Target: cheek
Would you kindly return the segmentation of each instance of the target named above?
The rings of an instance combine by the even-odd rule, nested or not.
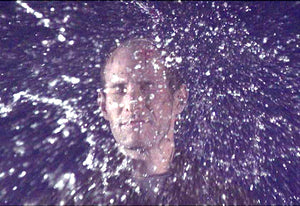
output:
[[[106,107],[107,113],[110,118],[110,120],[112,120],[117,119],[121,111],[121,107],[118,105],[120,105],[119,101],[114,100],[112,99],[108,99],[106,103]]]
[[[159,89],[157,88],[152,90],[148,92],[147,93],[147,100],[152,104],[161,104],[159,105],[165,104],[172,101],[170,100],[172,100],[170,92],[165,88],[163,88]]]
[[[159,124],[170,120],[172,116],[172,103],[169,99],[163,98],[159,99],[161,100],[154,101],[152,102],[152,106],[154,114]]]

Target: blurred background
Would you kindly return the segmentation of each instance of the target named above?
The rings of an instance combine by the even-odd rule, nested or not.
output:
[[[115,147],[107,122],[102,118],[97,103],[97,91],[100,87],[100,70],[110,49],[126,39],[134,37],[143,37],[152,39],[160,46],[172,52],[172,68],[177,69],[190,90],[189,105],[181,116],[181,121],[177,126],[176,146],[185,149],[193,155],[210,160],[212,168],[229,181],[221,184],[228,184],[232,180],[237,181],[254,194],[261,204],[300,204],[299,159],[300,155],[299,138],[300,115],[299,92],[299,53],[300,25],[299,2],[82,2],[57,2],[17,1],[0,3],[0,186],[0,204],[17,204],[34,203],[38,197],[49,199],[49,204],[57,204],[65,198],[55,192],[63,190],[76,190],[76,187],[90,170],[96,170],[103,161],[114,165],[113,160],[105,158]]]

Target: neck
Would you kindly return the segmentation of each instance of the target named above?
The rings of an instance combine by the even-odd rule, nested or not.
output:
[[[121,152],[132,159],[133,167],[133,175],[137,178],[150,177],[148,176],[159,175],[165,173],[168,171],[173,158],[174,150],[174,140],[172,135],[172,138],[163,138],[158,145],[153,146],[153,147],[141,150],[136,150],[122,149]]]
[[[133,167],[133,176],[138,179],[151,176],[158,175],[166,173],[170,169],[170,165],[173,159],[175,149],[174,134],[174,125],[175,121],[173,120],[170,124],[167,134],[161,138],[161,140],[156,144],[148,148],[143,149],[139,150],[132,150],[124,148],[120,148],[122,153],[126,156],[132,159]]]

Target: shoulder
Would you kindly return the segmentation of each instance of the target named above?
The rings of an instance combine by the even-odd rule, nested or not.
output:
[[[177,204],[255,204],[250,195],[247,189],[242,186],[238,181],[228,179],[212,165],[209,160],[199,157],[193,155],[183,151],[178,151],[174,157],[173,168],[173,175],[168,180],[166,185],[171,188],[173,194]]]
[[[168,177],[165,186],[165,190],[163,191],[168,198],[168,203],[175,204],[198,204],[206,201],[202,201],[203,195],[202,187],[205,180],[204,180],[201,169],[202,169],[202,160],[191,154],[186,151],[181,150],[177,150],[174,155],[173,161],[171,165],[171,171],[172,175]]]

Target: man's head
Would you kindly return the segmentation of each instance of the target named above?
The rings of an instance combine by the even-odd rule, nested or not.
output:
[[[188,93],[186,87],[175,74],[171,68],[166,68],[164,57],[165,51],[159,50],[151,41],[143,39],[134,39],[126,42],[113,51],[107,61],[102,72],[102,80],[104,83],[104,90],[99,93],[99,104],[102,112],[105,119],[109,121],[111,130],[116,141],[125,148],[130,150],[151,148],[158,145],[165,138],[170,138],[173,142],[174,124],[176,117],[184,108],[188,97]]]

